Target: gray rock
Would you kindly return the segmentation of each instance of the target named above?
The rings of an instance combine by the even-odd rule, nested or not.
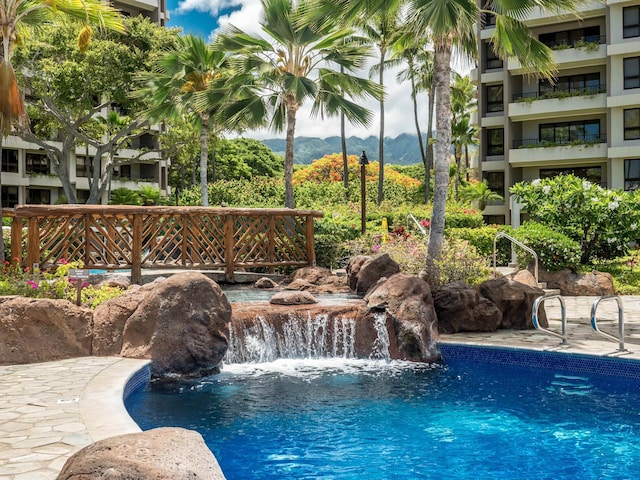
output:
[[[544,291],[538,287],[534,288],[524,284],[515,281],[506,277],[486,281],[478,286],[478,290],[481,295],[493,302],[502,313],[502,319],[498,328],[529,329],[533,328],[532,317],[533,304],[538,297],[544,295]],[[544,309],[539,309],[538,319],[541,326],[546,327],[548,326],[546,315]]]
[[[282,291],[274,294],[270,301],[271,304],[282,305],[292,305],[313,304],[318,303],[318,300],[310,293],[306,291]]]
[[[105,439],[83,448],[68,459],[56,479],[58,480],[221,480],[225,478],[215,458],[204,442],[202,436],[197,432],[180,428],[159,428],[144,432],[117,436]]]
[[[355,274],[355,291],[360,294],[364,294],[372,287],[383,277],[390,277],[395,274],[400,273],[399,265],[387,254],[383,254],[378,256],[369,258],[362,263]],[[349,284],[351,287],[352,281],[352,277],[356,269],[356,263],[353,269],[348,269],[349,273]],[[355,257],[354,261],[360,262],[359,257]]]
[[[267,277],[262,277],[255,282],[254,285],[255,288],[264,289],[269,289],[278,287],[278,284],[273,280]]]
[[[480,295],[477,289],[460,282],[441,286],[433,292],[434,305],[438,320],[438,329],[440,333],[477,332],[491,332],[497,330],[502,320],[502,312],[494,303]]]

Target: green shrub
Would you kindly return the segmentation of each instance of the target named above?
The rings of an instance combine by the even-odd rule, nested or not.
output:
[[[539,261],[545,269],[551,272],[567,269],[575,270],[580,262],[581,248],[578,242],[557,231],[550,227],[534,222],[527,222],[513,231],[512,235],[537,253]],[[533,260],[531,254],[518,248],[518,263],[521,268],[526,268]]]
[[[511,236],[511,231],[510,227],[499,226],[485,226],[478,228],[450,228],[445,231],[445,236],[451,240],[462,240],[467,241],[477,250],[479,254],[488,258],[492,263],[493,259],[493,244],[495,236],[499,231],[507,231]],[[511,242],[503,237],[498,239],[496,246],[496,265],[502,265],[508,264],[511,260]]]
[[[474,209],[468,208],[455,207],[450,209],[445,212],[445,229],[454,228],[481,228],[484,224],[483,218],[480,211]]]
[[[349,257],[349,251],[345,247],[346,242],[357,238],[360,233],[359,224],[356,227],[348,218],[346,222],[338,217],[326,217],[316,221],[314,238],[316,258],[317,265],[328,268],[342,268],[346,266],[345,257]]]
[[[429,283],[432,287],[457,282],[464,282],[470,285],[475,285],[490,278],[491,273],[486,256],[480,254],[468,241],[462,240],[451,239],[445,241],[439,258],[434,263],[433,269],[426,271]]]

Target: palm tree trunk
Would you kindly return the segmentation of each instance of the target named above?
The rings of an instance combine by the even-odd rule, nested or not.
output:
[[[433,121],[435,102],[436,101],[435,94],[435,85],[433,80],[429,88],[428,99],[429,104],[428,111],[427,141],[426,150],[425,177],[425,205],[429,202],[430,197],[431,169],[433,165],[433,146],[432,142],[433,134]]]
[[[349,179],[348,162],[346,141],[345,118],[344,112],[341,112],[340,116],[341,134],[341,144],[343,163],[343,184],[345,191],[347,201],[349,197],[348,187],[349,189]],[[340,73],[344,75],[344,66],[340,65]]]
[[[455,179],[455,197],[456,203],[459,199],[459,189],[461,170],[461,161],[462,153],[461,149],[458,145],[455,149],[456,170]]]
[[[426,166],[426,158],[419,121],[418,113],[417,94],[415,81],[415,77],[413,68],[413,62],[411,61],[409,65],[411,88],[411,94],[413,105],[414,119],[422,161]]]
[[[284,166],[285,196],[285,208],[295,208],[295,202],[292,179],[293,175],[294,151],[294,142],[296,118],[297,109],[297,105],[290,103],[287,107],[287,123],[286,140]]]
[[[452,46],[451,38],[445,38],[435,46],[434,65],[434,82],[436,98],[436,131],[435,154],[435,177],[433,207],[431,222],[431,229],[427,251],[427,269],[433,266],[433,262],[439,258],[443,244],[445,220],[445,211],[449,178],[451,134],[451,104],[450,99],[451,87],[450,83]]]
[[[201,151],[200,156],[200,176],[202,200],[202,206],[208,206],[208,183],[207,179],[208,159],[208,129],[209,125],[208,120],[208,116],[203,115],[200,136]]]
[[[384,98],[380,98],[380,120],[379,143],[379,169],[378,188],[377,203],[379,206],[382,202],[384,197],[383,189],[384,181]],[[384,85],[384,63],[385,51],[381,49],[380,67],[379,76],[379,83],[382,88]]]

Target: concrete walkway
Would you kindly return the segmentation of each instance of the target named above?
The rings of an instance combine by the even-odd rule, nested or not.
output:
[[[0,480],[54,480],[68,457],[86,445],[106,437],[139,431],[137,425],[130,419],[122,402],[125,383],[148,361],[110,357],[87,357],[46,363],[0,367]],[[495,333],[442,335],[441,342],[494,345],[615,356],[640,359],[640,297],[623,297],[625,315],[627,352],[617,352],[617,344],[599,337],[591,330],[589,322],[591,306],[596,297],[564,297],[568,322],[569,343],[561,346],[560,339],[535,330],[521,331],[504,330]],[[602,330],[612,333],[617,332],[617,305],[613,300],[600,303],[597,316]],[[560,305],[558,300],[548,300],[544,304],[552,330],[560,332]]]

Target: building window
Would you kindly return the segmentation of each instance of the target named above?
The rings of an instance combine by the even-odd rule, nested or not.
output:
[[[487,112],[501,112],[504,110],[503,103],[503,85],[496,85],[492,86],[486,86],[487,100]]]
[[[3,208],[14,208],[18,203],[18,186],[2,186],[1,196],[2,204]]]
[[[86,204],[89,198],[90,192],[89,190],[83,190],[80,189],[76,190],[76,195],[77,203],[80,204]]]
[[[51,204],[51,194],[50,190],[44,189],[27,189],[26,194],[26,204]]]
[[[503,215],[483,215],[484,223],[488,225],[504,225],[505,223],[505,216]]]
[[[573,142],[601,142],[600,128],[600,124],[599,120],[588,120],[590,121],[565,122],[550,124],[539,124],[539,140],[542,143],[559,144],[565,144]]]
[[[539,35],[539,41],[544,44],[553,49],[573,47],[577,44],[591,43],[594,42],[602,43],[604,39],[601,39],[599,26],[591,26],[593,27],[588,27],[563,31],[548,33]]]
[[[157,168],[156,164],[139,164],[139,171],[140,173],[139,178],[145,181],[156,182],[156,174]]]
[[[43,154],[31,153],[27,152],[25,160],[26,160],[26,166],[25,170],[27,174],[49,174],[49,168],[47,156]]]
[[[640,159],[624,159],[624,191],[636,190],[640,189]]]
[[[6,149],[6,148],[2,150],[2,156],[1,171],[8,173],[18,173],[18,151],[13,149]]]
[[[504,155],[504,129],[500,128],[498,129],[488,129],[486,133],[487,145],[486,156]]]
[[[640,36],[640,6],[632,6],[628,7],[623,7],[623,38],[631,38]]]
[[[539,175],[541,179],[555,177],[559,175],[567,175],[571,174],[577,177],[585,179],[595,184],[602,185],[602,169],[599,167],[584,167],[562,168],[540,169]]]
[[[632,57],[630,58],[625,58],[623,62],[624,80],[624,89],[640,88],[640,57]]]
[[[503,61],[499,58],[494,49],[491,43],[487,42],[485,45],[486,70],[495,69],[499,69],[503,68]]]
[[[632,109],[624,109],[624,140],[631,140],[640,139],[640,108],[636,108]]]
[[[497,193],[502,196],[504,196],[505,186],[505,175],[503,171],[484,171],[483,174],[483,180],[486,180],[488,186],[490,190]],[[495,200],[487,202],[487,205],[504,205],[504,200]]]
[[[558,77],[556,83],[552,83],[548,80],[540,80],[539,85],[539,95],[543,96],[547,95],[552,96],[554,92],[563,93],[600,93],[604,91],[604,86],[600,83],[600,73],[592,73],[590,74],[584,74]]]
[[[132,178],[131,175],[131,165],[121,165],[119,169],[119,177],[125,179],[129,180]]]
[[[485,2],[483,6],[483,10],[486,10],[482,13],[482,17],[484,22],[484,28],[490,27],[494,27],[496,24],[496,19],[495,14],[494,14],[490,12],[491,8],[491,3],[489,2]]]
[[[76,159],[76,176],[79,177],[87,177],[88,171],[86,159],[86,157],[82,156],[77,156]]]

